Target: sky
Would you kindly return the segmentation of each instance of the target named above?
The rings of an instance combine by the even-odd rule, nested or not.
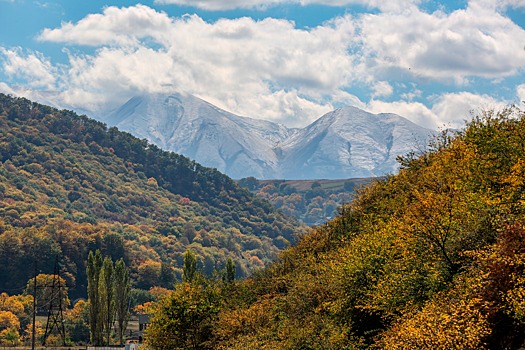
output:
[[[64,107],[73,107],[97,115],[118,107],[134,96],[149,93],[185,93],[192,94],[234,114],[278,122],[291,127],[303,127],[335,108],[355,106],[374,113],[397,113],[420,125],[434,129],[462,127],[472,115],[488,109],[500,109],[512,104],[524,109],[525,91],[525,0],[461,0],[451,1],[415,0],[158,0],[144,1],[0,0],[0,91]]]

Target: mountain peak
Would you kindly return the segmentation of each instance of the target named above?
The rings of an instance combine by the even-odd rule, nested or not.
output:
[[[400,116],[391,113],[373,114],[352,106],[343,107],[325,114],[309,125],[301,129],[289,128],[277,123],[235,115],[190,94],[178,93],[158,93],[135,96],[113,112],[104,114],[99,119],[111,126],[115,126],[140,138],[144,138],[164,149],[185,155],[206,166],[214,168],[234,178],[255,177],[261,179],[305,179],[322,178],[329,179],[378,176],[397,171],[396,157],[410,152],[417,142],[425,142],[433,131],[419,126]]]

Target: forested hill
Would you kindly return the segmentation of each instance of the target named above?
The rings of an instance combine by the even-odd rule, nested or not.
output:
[[[89,250],[100,249],[115,259],[123,257],[131,267],[136,287],[148,288],[154,285],[171,286],[175,277],[180,276],[184,252],[190,248],[197,254],[201,266],[208,275],[224,266],[229,256],[236,261],[240,276],[271,261],[278,250],[288,245],[295,233],[301,233],[305,228],[295,220],[283,216],[266,201],[259,199],[216,170],[204,167],[180,155],[163,151],[147,142],[88,118],[66,110],[61,111],[23,99],[0,94],[0,265],[0,290],[12,294],[20,292],[33,272],[29,267],[36,258],[41,273],[52,273],[55,256],[59,254],[63,272],[73,296],[85,293],[85,263]]]
[[[342,209],[338,217],[301,238],[298,244],[283,252],[279,260],[254,278],[237,284],[235,303],[226,303],[214,319],[211,337],[223,349],[508,349],[524,349],[525,336],[525,112],[505,109],[499,113],[488,113],[471,121],[462,132],[452,135],[442,134],[427,152],[402,157],[400,174],[375,181],[360,191],[353,202]],[[160,311],[153,319],[148,339],[153,345],[160,338],[156,320],[165,320]],[[178,288],[172,299],[180,298],[185,289]],[[167,303],[157,310],[171,310]]]

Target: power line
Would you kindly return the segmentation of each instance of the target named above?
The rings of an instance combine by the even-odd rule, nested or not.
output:
[[[66,345],[65,326],[63,314],[63,292],[62,290],[64,287],[60,281],[58,258],[57,255],[55,262],[55,267],[53,276],[53,280],[51,286],[51,297],[49,303],[49,307],[48,316],[47,320],[46,327],[42,344],[45,346],[46,341],[48,337],[53,331],[56,328],[62,338],[63,343],[64,347]]]

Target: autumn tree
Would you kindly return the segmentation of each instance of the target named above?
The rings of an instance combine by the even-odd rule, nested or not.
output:
[[[103,328],[105,332],[106,340],[106,344],[110,345],[110,337],[115,315],[115,298],[114,292],[115,288],[114,267],[110,258],[106,257],[103,262],[99,278],[98,294],[99,298],[101,317],[103,321]]]
[[[117,335],[119,343],[123,343],[123,336],[126,329],[129,315],[129,303],[131,291],[130,284],[129,273],[122,257],[115,266],[109,257],[102,259],[101,253],[97,250],[94,254],[91,251],[88,258],[88,290],[90,306],[90,322],[91,340],[94,345],[102,345],[105,336],[105,343],[109,344],[111,340],[111,333],[115,319],[117,322]],[[97,282],[97,288],[94,287]]]
[[[103,324],[101,304],[99,291],[100,275],[103,263],[103,257],[98,249],[94,254],[91,250],[88,256],[87,270],[88,284],[88,295],[90,306],[89,315],[91,344],[96,345],[102,345],[103,341],[102,337],[104,324]]]
[[[221,298],[219,289],[214,282],[199,277],[191,283],[185,282],[177,285],[174,292],[160,300],[154,310],[150,325],[146,332],[146,342],[150,348],[157,350],[172,349],[214,349],[213,336],[213,322],[220,309]]]
[[[124,343],[124,333],[127,328],[129,317],[129,311],[128,307],[131,291],[129,273],[122,257],[116,264],[114,273],[115,277],[115,289],[114,293],[117,327],[117,337],[120,345]]]
[[[54,275],[44,274],[38,274],[36,278],[37,291],[36,296],[36,301],[37,307],[39,312],[47,312],[50,304],[55,295],[53,295],[54,290],[53,289],[53,281],[55,277]],[[58,287],[62,289],[61,294],[62,298],[61,302],[64,307],[68,306],[70,302],[68,296],[68,289],[65,281],[60,275],[57,281],[59,285],[54,287]],[[26,285],[25,294],[28,295],[33,295],[34,283],[34,279],[29,279]]]
[[[235,280],[236,272],[236,267],[234,261],[230,258],[228,258],[226,266],[225,277],[225,281],[231,283],[229,282],[233,282]]]
[[[183,281],[186,282],[190,283],[194,281],[197,275],[197,259],[195,255],[191,250],[187,250],[184,256],[183,278]]]

